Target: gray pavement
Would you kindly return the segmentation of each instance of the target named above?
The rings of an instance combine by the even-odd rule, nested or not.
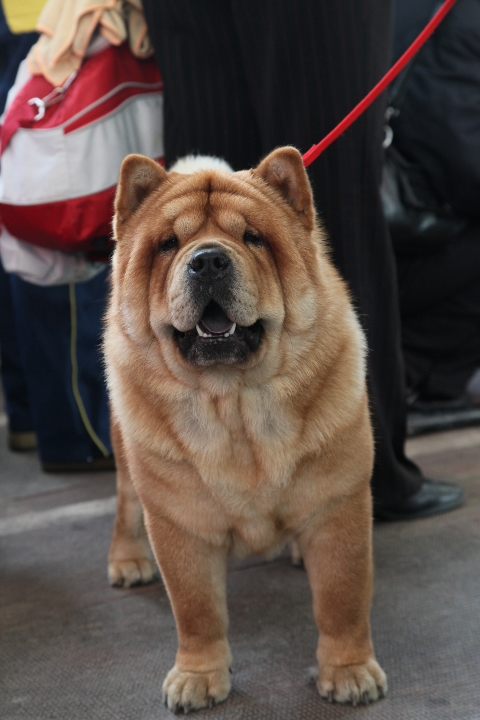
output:
[[[457,481],[466,491],[467,502],[464,508],[440,517],[415,522],[377,525],[374,530],[376,578],[372,623],[377,656],[389,676],[389,696],[372,706],[352,708],[324,703],[307,677],[315,659],[316,631],[312,617],[310,593],[305,573],[292,567],[286,554],[270,563],[257,559],[232,565],[229,574],[230,639],[233,655],[233,691],[226,703],[195,716],[215,720],[339,719],[380,720],[480,720],[480,428],[419,437],[409,441],[409,450],[430,477]],[[161,702],[161,682],[174,660],[176,642],[174,622],[162,582],[128,591],[109,588],[106,577],[106,558],[113,518],[114,473],[48,475],[41,472],[36,454],[14,454],[7,451],[4,424],[0,431],[0,719],[7,720],[158,720],[172,717]]]

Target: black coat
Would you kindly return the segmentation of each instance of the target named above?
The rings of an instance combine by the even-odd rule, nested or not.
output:
[[[418,55],[407,80],[405,93],[401,102],[399,116],[390,122],[394,131],[394,144],[409,160],[417,162],[422,166],[434,188],[458,213],[472,217],[480,217],[480,0],[458,0],[456,4]],[[405,3],[399,6],[395,47],[398,54],[412,38],[413,30],[420,30],[438,4],[429,0]]]

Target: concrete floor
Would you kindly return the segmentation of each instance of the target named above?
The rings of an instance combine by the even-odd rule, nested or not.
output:
[[[308,679],[308,668],[315,663],[316,631],[312,617],[310,593],[305,573],[292,567],[285,555],[270,563],[254,560],[232,567],[229,576],[230,641],[234,658],[232,694],[225,704],[195,716],[215,720],[339,719],[380,720],[480,720],[480,570],[480,428],[472,428],[409,440],[409,451],[430,477],[457,481],[466,491],[467,504],[461,509],[437,518],[407,523],[385,524],[375,526],[376,587],[372,619],[377,656],[389,676],[389,696],[373,706],[352,708],[324,703]],[[106,579],[106,558],[113,517],[114,473],[48,475],[41,472],[36,454],[14,454],[7,451],[5,421],[0,419],[0,652],[0,719],[7,720],[156,720],[172,717],[161,702],[161,682],[174,660],[176,640],[174,622],[162,583],[130,590],[110,589]]]

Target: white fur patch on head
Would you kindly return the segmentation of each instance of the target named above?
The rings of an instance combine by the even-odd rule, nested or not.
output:
[[[189,155],[185,157],[178,159],[170,169],[169,171],[184,174],[191,174],[203,170],[214,170],[232,173],[234,172],[232,167],[223,159],[211,156],[195,155]]]

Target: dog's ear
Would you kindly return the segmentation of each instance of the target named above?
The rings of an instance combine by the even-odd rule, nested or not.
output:
[[[156,162],[144,156],[131,154],[124,159],[120,171],[120,175],[115,198],[115,214],[113,226],[114,234],[116,238],[121,227],[145,200],[167,177],[166,171]]]
[[[311,187],[304,167],[302,157],[296,148],[287,146],[273,151],[264,159],[254,171],[266,182],[280,193],[286,202],[300,215],[303,223],[313,228],[315,216]]]

